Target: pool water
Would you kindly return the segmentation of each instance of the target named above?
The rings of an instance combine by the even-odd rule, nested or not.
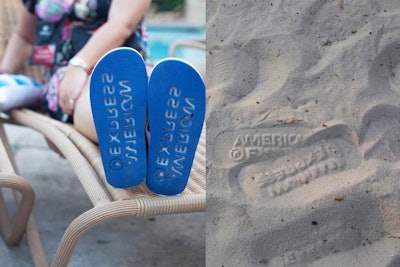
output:
[[[205,39],[205,27],[196,27],[177,25],[147,25],[147,38],[149,46],[150,59],[155,62],[168,56],[168,52],[171,45],[176,41],[180,39]],[[176,52],[176,57],[184,59],[190,62],[193,61],[199,62],[200,61],[205,61],[205,52],[198,49],[192,48],[178,48]]]

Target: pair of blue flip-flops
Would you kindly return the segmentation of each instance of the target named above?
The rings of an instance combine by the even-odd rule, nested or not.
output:
[[[117,48],[104,55],[95,66],[90,81],[90,96],[93,116],[99,143],[100,151],[107,180],[113,187],[126,188],[135,186],[146,180],[147,187],[152,191],[159,194],[172,195],[180,193],[185,189],[202,129],[205,113],[205,87],[204,82],[197,70],[185,61],[173,58],[164,59],[155,65],[148,79],[145,63],[140,54],[132,48]],[[150,138],[147,149],[146,133],[148,127],[150,134]]]

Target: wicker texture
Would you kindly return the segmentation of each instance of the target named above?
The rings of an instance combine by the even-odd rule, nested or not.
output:
[[[72,222],[65,232],[55,256],[52,266],[66,266],[79,240],[84,233],[99,224],[119,217],[130,216],[152,216],[166,214],[188,213],[205,211],[206,192],[205,187],[206,183],[205,178],[205,131],[203,131],[196,154],[192,170],[186,190],[181,194],[174,196],[163,196],[152,193],[143,185],[128,189],[120,189],[110,186],[105,180],[104,172],[98,147],[92,143],[78,132],[71,126],[52,119],[27,109],[13,110],[9,113],[10,117],[10,122],[29,127],[43,134],[70,163],[87,194],[92,202],[94,207],[81,215]]]
[[[10,112],[11,119],[15,123],[29,127],[41,133],[57,147],[65,158],[70,162],[83,186],[94,206],[105,201],[113,201],[133,199],[147,198],[163,200],[170,197],[161,196],[150,192],[143,184],[139,186],[128,189],[121,189],[112,187],[106,182],[104,172],[98,147],[91,142],[70,125],[57,121],[28,109],[14,110]],[[178,199],[205,198],[205,131],[203,131],[195,157],[191,175],[186,190],[178,196]],[[194,211],[201,211],[205,208],[202,202],[203,206]]]

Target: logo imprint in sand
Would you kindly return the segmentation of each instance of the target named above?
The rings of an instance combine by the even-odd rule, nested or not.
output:
[[[359,165],[361,159],[358,150],[354,148],[358,141],[351,134],[351,130],[344,124],[335,124],[330,127],[311,130],[305,127],[278,127],[251,129],[238,129],[234,131],[226,131],[217,136],[214,151],[214,157],[221,169],[229,172],[228,176],[238,178],[232,178],[232,186],[236,187],[234,183],[238,182],[238,189],[253,199],[264,200],[282,196],[325,176],[335,175],[346,169],[354,168]]]
[[[238,176],[240,186],[242,191],[253,198],[258,199],[272,198],[281,196],[305,185],[321,177],[332,174],[336,174],[348,167],[346,158],[343,149],[339,143],[331,142],[322,142],[297,148],[295,152],[290,154],[286,153],[281,154],[277,158],[273,157],[268,160],[262,160],[257,163],[249,165],[243,168]]]
[[[294,163],[288,163],[273,172],[267,173],[255,178],[258,189],[266,188],[268,194],[272,197],[278,196],[291,191],[303,185],[308,183],[312,180],[328,174],[336,172],[343,169],[346,165],[343,159],[343,152],[339,147],[333,144],[326,145],[321,145],[309,154],[302,157],[297,158]]]
[[[239,162],[244,161],[261,156],[269,151],[274,149],[278,149],[294,147],[300,145],[304,138],[303,135],[296,134],[276,133],[260,133],[250,134],[246,133],[237,135],[232,147],[228,153],[228,158],[233,161]]]

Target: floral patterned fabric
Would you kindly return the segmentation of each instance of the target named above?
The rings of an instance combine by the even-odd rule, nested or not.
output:
[[[63,18],[64,14],[68,13],[71,9],[73,2],[72,0],[65,1],[49,0],[39,0],[35,8],[37,16],[41,19],[45,21],[54,22],[60,21]]]
[[[44,71],[44,99],[43,108],[45,112],[55,119],[72,121],[73,119],[63,114],[58,105],[58,91],[59,85],[63,78],[65,70],[64,66],[67,66],[69,60],[75,55],[91,36],[107,19],[109,9],[111,4],[111,0],[23,0],[26,8],[29,12],[36,15],[39,20],[52,23],[62,23],[61,34],[58,43],[58,47],[55,58],[55,64],[45,66]],[[145,60],[147,56],[147,44],[145,30],[143,23],[139,23],[138,27],[130,38],[126,42],[123,46],[132,47],[142,54]]]

